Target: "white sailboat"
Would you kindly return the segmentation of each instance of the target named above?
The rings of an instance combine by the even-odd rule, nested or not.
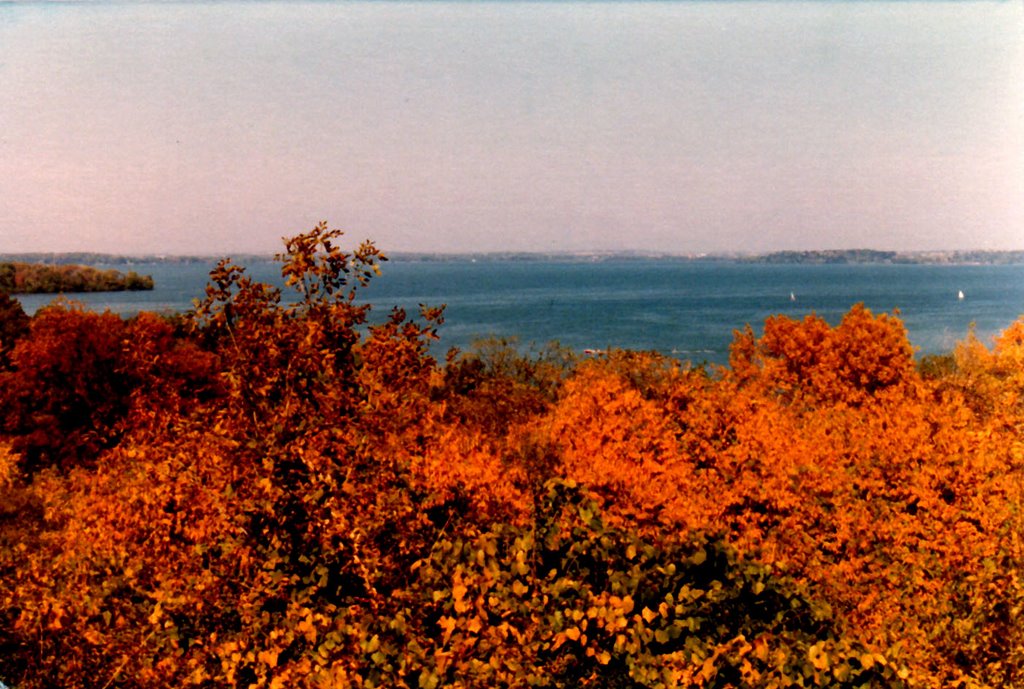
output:
[[[959,290],[958,293],[958,300],[964,300],[965,296],[964,292],[961,290]]]

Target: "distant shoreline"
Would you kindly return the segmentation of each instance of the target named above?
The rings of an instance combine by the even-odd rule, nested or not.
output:
[[[1024,264],[1024,250],[987,251],[981,250],[899,252],[857,249],[853,250],[783,251],[754,256],[744,260],[755,263],[776,264],[809,264],[818,265],[835,264],[954,265],[1011,265]]]
[[[841,250],[825,250],[783,251],[764,253],[693,253],[677,254],[664,252],[616,251],[519,252],[513,251],[479,252],[412,252],[404,251],[384,252],[391,260],[407,262],[522,261],[540,262],[547,261],[591,262],[633,260],[664,260],[694,262],[727,262],[788,265],[916,265],[1024,265],[1024,250],[948,250],[926,251],[889,251],[866,249],[845,249]],[[91,264],[114,265],[131,265],[143,263],[176,264],[215,263],[224,255],[127,255],[84,252],[32,252],[0,254],[0,262],[20,262],[55,265]],[[244,253],[229,255],[233,261],[241,265],[274,260],[274,254]]]

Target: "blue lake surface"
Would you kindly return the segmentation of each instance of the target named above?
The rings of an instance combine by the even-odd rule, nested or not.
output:
[[[749,324],[759,333],[765,318],[777,313],[800,318],[813,311],[835,325],[853,304],[861,302],[876,313],[898,309],[919,354],[949,352],[974,322],[978,336],[987,342],[1024,313],[1024,265],[767,265],[726,262],[688,262],[666,259],[579,261],[467,261],[390,261],[382,265],[382,276],[361,292],[381,319],[396,304],[414,313],[418,304],[447,305],[439,352],[451,346],[467,348],[474,340],[489,336],[516,338],[524,345],[554,341],[578,350],[616,348],[654,350],[695,362],[726,363],[733,331]],[[127,315],[141,310],[186,311],[203,291],[210,264],[147,263],[113,267],[153,275],[157,287],[152,291],[71,295],[90,308]],[[248,265],[248,273],[258,280],[281,284],[278,264],[261,262]],[[53,295],[21,295],[22,304],[30,314],[53,299]]]

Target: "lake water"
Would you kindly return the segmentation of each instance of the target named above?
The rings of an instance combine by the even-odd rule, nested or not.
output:
[[[1024,313],[1024,266],[862,265],[762,265],[727,262],[687,262],[659,259],[591,261],[390,261],[382,265],[383,275],[362,292],[381,319],[394,304],[415,311],[417,304],[447,305],[440,346],[466,348],[476,339],[488,336],[515,337],[523,345],[554,340],[577,350],[615,347],[658,351],[692,361],[726,362],[733,331],[750,323],[758,332],[767,316],[780,313],[799,318],[813,311],[835,325],[852,305],[861,302],[877,313],[899,309],[912,341],[921,354],[947,352],[966,335],[972,321],[979,336],[986,342]],[[155,277],[154,291],[72,295],[89,307],[127,315],[141,310],[184,311],[201,295],[210,265],[156,263],[134,265],[129,268]],[[257,279],[280,284],[277,263],[250,263],[248,272]],[[52,295],[21,295],[23,305],[30,314],[53,299]]]

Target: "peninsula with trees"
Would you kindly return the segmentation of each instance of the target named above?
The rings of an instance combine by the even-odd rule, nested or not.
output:
[[[129,271],[125,274],[113,269],[104,270],[88,266],[71,264],[54,265],[38,263],[14,262],[0,262],[0,292],[13,294],[87,292],[153,290],[154,282],[151,276],[138,274],[134,271]]]

